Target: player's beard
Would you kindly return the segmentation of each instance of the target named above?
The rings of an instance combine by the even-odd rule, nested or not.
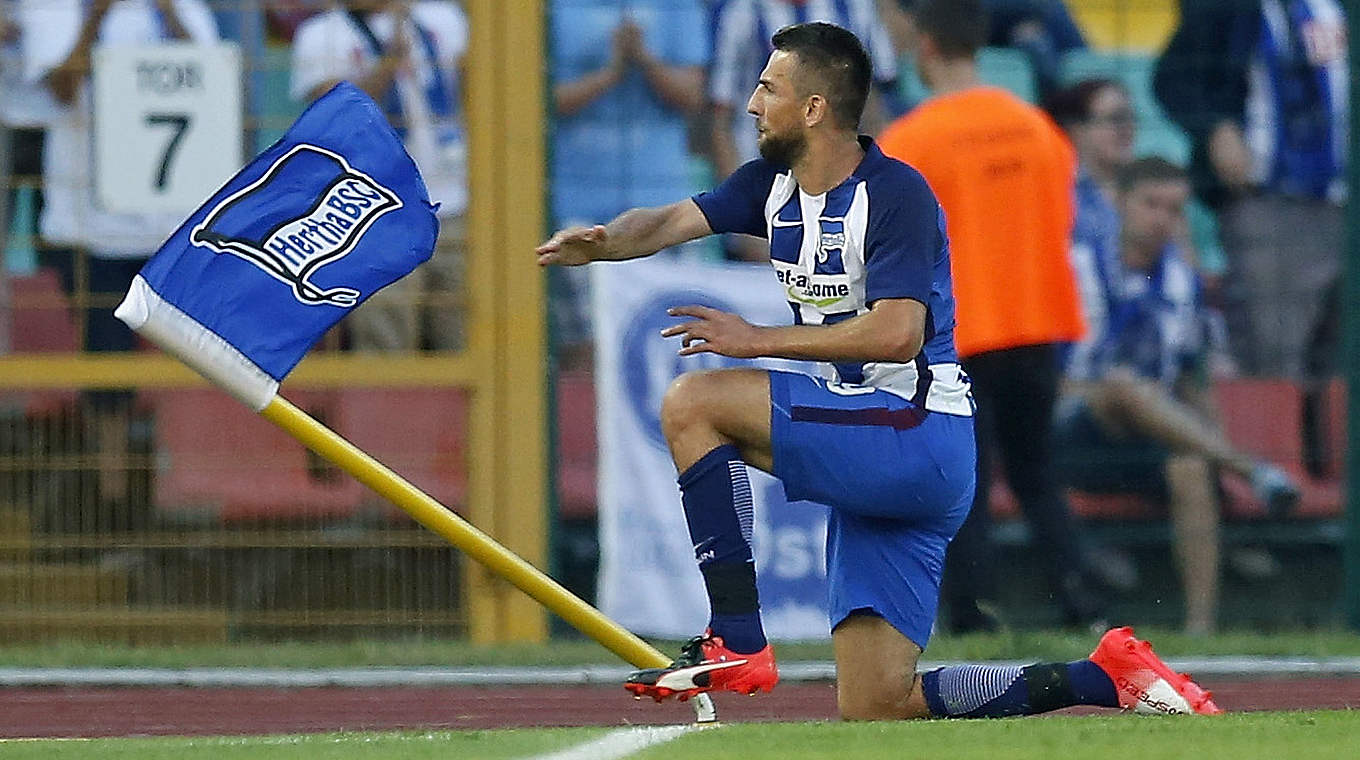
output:
[[[800,159],[807,149],[806,137],[800,132],[783,135],[776,135],[767,131],[758,141],[758,149],[762,158],[781,166],[792,167],[796,161]]]

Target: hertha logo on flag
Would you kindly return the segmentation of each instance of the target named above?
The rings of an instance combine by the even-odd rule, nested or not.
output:
[[[290,287],[296,300],[311,305],[354,306],[360,292],[350,287],[321,288],[308,280],[320,268],[352,251],[369,227],[381,216],[403,206],[397,194],[351,166],[343,156],[315,145],[301,144],[278,159],[260,179],[218,203],[191,233],[191,243],[243,258]],[[308,184],[316,184],[315,191],[305,191]]]
[[[203,372],[210,344],[218,346],[222,366],[247,366],[249,373],[280,381],[327,330],[370,297],[430,258],[438,231],[436,211],[416,165],[382,111],[363,91],[344,81],[308,107],[285,135],[238,172],[176,230],[140,272],[116,313],[125,322]],[[270,395],[261,385],[257,392],[237,394],[259,408]]]

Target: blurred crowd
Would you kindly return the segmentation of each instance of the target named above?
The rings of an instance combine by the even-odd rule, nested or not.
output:
[[[1011,343],[959,346],[985,404],[1012,371],[1040,379],[1042,442],[1034,443],[1034,427],[992,438],[1013,488],[1034,471],[1045,475],[1017,494],[1039,538],[1066,558],[1050,579],[1070,623],[1099,622],[1101,586],[1129,584],[1117,555],[1084,545],[1053,486],[1054,469],[1083,490],[1145,492],[1170,503],[1187,597],[1187,629],[1207,632],[1215,623],[1218,473],[1241,476],[1270,508],[1285,513],[1298,493],[1291,474],[1232,448],[1205,393],[1212,380],[1235,375],[1279,377],[1316,390],[1335,372],[1349,96],[1344,15],[1337,0],[1205,0],[1162,3],[1178,23],[1160,51],[1109,50],[1094,46],[1063,0],[982,0],[988,23],[962,32],[919,17],[911,0],[548,0],[549,227],[605,222],[630,207],[664,203],[710,186],[756,154],[755,131],[745,106],[776,30],[795,21],[831,21],[856,32],[872,57],[875,83],[862,130],[885,139],[885,150],[920,165],[956,225],[969,216],[937,182],[921,141],[1017,116],[1052,129],[1056,180],[1066,199],[1033,213],[1054,216],[1059,258],[1049,268],[1049,289],[1072,291],[1070,326]],[[359,309],[328,346],[373,351],[458,349],[464,341],[460,306],[467,198],[462,73],[469,32],[466,12],[453,0],[300,0],[251,4],[264,10],[253,26],[236,0],[0,0],[0,248],[0,353],[34,340],[13,330],[7,280],[53,276],[76,314],[77,349],[124,352],[137,343],[111,312],[136,270],[180,220],[173,215],[107,212],[93,198],[90,160],[92,50],[101,45],[237,40],[263,29],[263,48],[288,51],[287,101],[295,111],[340,80],[354,81],[380,103],[405,140],[440,205],[441,233],[433,262]],[[551,317],[558,362],[567,368],[591,366],[591,332],[586,279],[570,271],[551,273]],[[667,253],[681,261],[759,261],[767,254],[757,239],[734,237]],[[956,631],[994,628],[984,580],[951,596]],[[967,257],[1023,255],[1002,245],[955,244],[955,267],[989,265]],[[940,116],[950,99],[993,89],[987,107]],[[112,415],[99,436],[113,441],[127,421]],[[92,409],[119,404],[117,393],[88,398]],[[971,318],[961,296],[960,323]]]

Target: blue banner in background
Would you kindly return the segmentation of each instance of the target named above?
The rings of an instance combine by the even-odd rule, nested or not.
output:
[[[677,322],[665,310],[677,305],[700,304],[740,314],[758,324],[787,324],[790,314],[785,296],[768,266],[703,264],[661,258],[590,268],[596,343],[596,386],[599,454],[599,511],[601,558],[598,594],[601,610],[636,633],[671,638],[686,638],[701,632],[707,621],[707,601],[688,536],[673,465],[659,424],[660,403],[669,384],[683,372],[729,366],[761,366],[813,373],[814,364],[773,360],[750,362],[706,354],[678,357],[679,340],[660,338],[661,329]],[[755,515],[753,542],[763,619],[769,637],[783,641],[829,638],[825,562],[827,508],[807,502],[787,503],[780,481],[751,468]]]
[[[275,380],[281,380],[324,333],[353,308],[430,257],[438,231],[435,209],[416,166],[377,105],[350,83],[341,83],[310,106],[279,141],[246,166],[186,221],[143,268],[141,276],[158,296],[228,343]]]

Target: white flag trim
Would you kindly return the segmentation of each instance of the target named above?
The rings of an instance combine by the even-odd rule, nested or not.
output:
[[[130,327],[210,380],[256,412],[262,411],[277,394],[279,383],[263,371],[234,346],[196,321],[155,292],[141,275],[136,275],[126,297],[114,314]]]

